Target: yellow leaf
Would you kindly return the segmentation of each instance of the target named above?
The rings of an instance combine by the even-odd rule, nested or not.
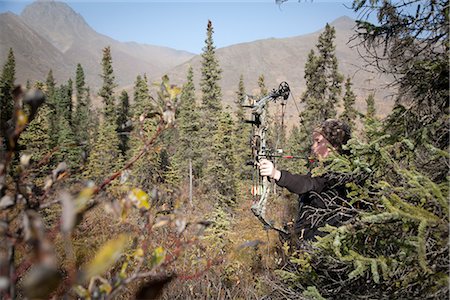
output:
[[[165,258],[165,251],[163,247],[159,246],[153,251],[151,263],[152,267],[156,267],[162,264]]]
[[[131,201],[138,209],[143,208],[147,209],[147,211],[150,207],[149,201],[149,197],[147,193],[142,190],[138,188],[133,188],[129,194],[130,195],[128,197]]]
[[[144,252],[142,248],[137,248],[139,249],[136,249],[134,253],[134,257],[142,257],[144,254]]]
[[[23,110],[19,110],[17,114],[17,125],[20,127],[25,126],[28,122],[28,118],[26,114],[25,114]]]
[[[120,235],[117,239],[108,241],[106,244],[104,244],[96,254],[94,258],[88,265],[85,270],[85,279],[101,274],[107,271],[120,257],[127,244],[127,237],[124,235]]]
[[[128,267],[129,263],[128,261],[127,261],[123,263],[119,275],[122,279],[125,278],[126,278],[126,271]]]
[[[80,285],[77,285],[73,287],[73,289],[78,296],[83,299],[90,299],[90,296],[88,290],[84,288],[84,287]]]
[[[180,88],[176,86],[172,86],[174,87],[170,87],[168,90],[170,98],[170,100],[172,100],[178,96],[181,92],[181,88]]]
[[[80,191],[80,192],[75,200],[75,208],[77,213],[83,212],[88,202],[92,197],[94,190],[94,188],[92,187],[87,187]]]
[[[101,284],[99,288],[101,292],[103,292],[107,294],[108,296],[112,290],[112,286],[108,283],[106,282],[102,284]]]

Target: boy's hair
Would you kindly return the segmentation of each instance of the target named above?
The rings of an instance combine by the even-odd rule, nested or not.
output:
[[[345,145],[351,137],[351,129],[349,125],[344,122],[340,120],[334,119],[328,119],[322,123],[313,131],[320,133],[338,152],[342,153],[342,145]]]

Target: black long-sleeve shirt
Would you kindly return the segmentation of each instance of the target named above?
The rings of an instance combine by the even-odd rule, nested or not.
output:
[[[291,174],[289,171],[282,170],[280,179],[276,183],[278,186],[283,187],[289,190],[290,192],[301,195],[312,191],[320,193],[324,190],[327,184],[327,179],[320,177],[313,177],[309,174]]]
[[[316,209],[324,209],[326,206],[319,193],[325,192],[330,188],[331,182],[324,177],[312,177],[311,174],[291,174],[289,171],[282,170],[280,179],[275,183],[279,186],[287,189],[292,193],[300,195],[299,200],[299,208],[294,227],[294,232],[299,240],[314,240],[317,235],[322,236],[326,233],[319,231],[319,228],[325,225],[325,223],[335,226],[342,221],[340,215],[324,216],[315,215]],[[323,220],[317,220],[323,218]]]

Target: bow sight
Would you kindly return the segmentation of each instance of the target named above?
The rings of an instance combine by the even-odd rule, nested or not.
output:
[[[260,115],[263,113],[263,109],[269,101],[271,101],[276,102],[278,98],[282,97],[283,99],[282,105],[285,105],[289,96],[290,92],[290,90],[289,85],[285,82],[281,82],[278,89],[277,90],[273,89],[271,93],[260,99],[254,104],[250,106],[244,106],[246,107],[250,107],[252,110],[252,114],[256,115]],[[249,121],[250,124],[253,121]]]

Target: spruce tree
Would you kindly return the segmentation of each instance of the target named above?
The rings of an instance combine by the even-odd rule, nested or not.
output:
[[[379,132],[378,136],[368,136],[367,143],[353,138],[348,145],[350,149],[351,156],[333,156],[328,158],[325,165],[327,172],[338,172],[354,179],[347,185],[346,203],[333,207],[339,197],[326,200],[332,193],[321,193],[325,206],[316,212],[325,215],[345,214],[354,215],[348,221],[337,226],[328,225],[320,229],[328,234],[311,242],[309,250],[302,253],[294,253],[287,273],[279,272],[290,282],[290,286],[303,286],[298,294],[314,288],[320,297],[336,299],[362,298],[379,299],[448,299],[448,257],[449,253],[448,234],[448,181],[441,183],[434,181],[421,170],[417,168],[414,158],[418,153],[411,140],[403,137],[392,144],[392,137],[384,133],[379,123],[373,122],[371,132]],[[449,154],[429,147],[428,154],[430,161],[435,161]],[[338,286],[339,293],[335,293]]]
[[[324,105],[321,111],[323,121],[324,120],[336,117],[336,107],[341,94],[341,85],[343,81],[343,77],[338,70],[338,62],[335,53],[335,49],[334,40],[336,36],[334,27],[326,24],[324,32],[319,36],[319,40],[317,45],[319,64],[317,71],[319,72],[320,79],[319,84],[323,93]]]
[[[84,71],[80,63],[79,65],[78,63],[76,71],[76,78],[75,87],[76,103],[74,117],[74,131],[77,141],[85,155],[85,156],[89,153],[90,143],[90,135],[92,131],[90,104],[89,88],[86,87]]]
[[[345,84],[345,94],[343,100],[344,109],[340,117],[340,119],[348,124],[351,128],[355,128],[355,121],[357,116],[357,112],[355,108],[354,107],[356,99],[356,97],[354,93],[351,88],[352,84],[350,78],[348,77]]]
[[[433,147],[447,152],[450,139],[449,104],[450,95],[449,84],[449,57],[450,53],[449,40],[449,7],[447,1],[430,1],[420,2],[414,1],[405,3],[388,1],[375,1],[368,6],[365,1],[354,1],[353,8],[356,12],[364,11],[364,15],[377,15],[377,20],[372,23],[366,18],[360,18],[357,22],[357,32],[362,41],[361,46],[368,55],[364,58],[380,72],[392,75],[393,80],[389,84],[399,89],[393,111],[385,123],[385,128],[394,140],[403,137],[409,137],[417,148],[421,148],[422,153],[415,157],[420,169],[427,169],[428,174],[439,180],[444,180],[448,175],[448,163],[442,159],[431,164],[426,154],[428,147]]]
[[[85,98],[87,90],[86,87],[85,76],[84,71],[80,63],[77,64],[75,79],[76,77],[75,88],[75,94],[77,101],[78,107],[81,101]]]
[[[366,99],[366,112],[365,117],[368,119],[372,119],[376,117],[376,111],[374,94],[372,93],[370,93],[368,97]]]
[[[92,150],[94,143],[99,131],[101,115],[102,115],[101,111],[98,109],[90,109],[89,112],[88,125],[89,123],[88,133],[89,139],[87,144],[88,144],[87,152],[85,154],[85,159],[89,156]],[[90,90],[88,89],[87,95],[88,103],[88,107],[90,107]]]
[[[301,127],[303,139],[306,140],[311,136],[314,127],[326,119],[336,117],[336,108],[341,92],[341,84],[343,80],[343,76],[338,71],[338,62],[335,53],[335,45],[333,44],[335,37],[335,29],[327,24],[324,31],[319,37],[317,45],[317,54],[311,49],[305,67],[306,90],[302,96],[301,101],[306,106],[300,115]],[[310,148],[312,141],[304,145],[304,152]]]
[[[58,147],[55,155],[56,163],[64,161],[67,163],[70,168],[78,168],[81,156],[81,150],[79,147],[73,127],[71,123],[72,117],[72,95],[73,89],[71,86],[73,85],[71,80],[68,80],[67,85],[62,85],[55,89],[53,98],[50,107],[54,108],[54,114],[49,116],[51,120],[50,125],[51,123],[50,138],[53,139],[54,146]],[[52,74],[50,74],[49,79],[50,87],[52,84]]]
[[[152,98],[150,94],[146,76],[137,75],[134,87],[134,102],[131,110],[131,114],[133,122],[131,136],[130,134],[128,157],[133,157],[142,151],[143,148],[148,137],[152,135],[156,128],[156,121],[148,116],[154,111],[154,107],[152,103]],[[158,162],[158,153],[151,148],[146,154],[134,164],[132,172],[134,183],[140,187],[150,189],[158,176],[157,168]]]
[[[58,129],[59,127],[58,142],[58,150],[56,153],[56,158],[57,162],[66,162],[69,167],[73,170],[77,170],[80,166],[81,154],[81,149],[77,143],[75,133],[74,135],[73,129],[70,125],[69,121],[63,116],[59,117],[59,122]]]
[[[125,156],[129,148],[128,142],[131,129],[131,114],[129,108],[130,105],[128,93],[123,89],[119,98],[119,102],[117,122],[117,128],[119,135],[120,143],[119,147],[123,156]]]
[[[147,114],[153,110],[153,106],[151,102],[151,97],[149,93],[148,80],[146,74],[145,76],[137,75],[134,87],[134,102],[132,112],[133,117],[138,118],[144,113]]]
[[[206,129],[212,134],[217,127],[218,116],[221,114],[222,108],[221,100],[222,94],[219,83],[222,71],[217,60],[215,52],[215,46],[213,40],[213,35],[214,31],[212,23],[209,19],[208,21],[207,28],[207,35],[202,55],[201,81],[200,83],[202,95],[202,110],[204,115],[203,117]]]
[[[304,151],[304,147],[302,146],[305,142],[304,138],[302,134],[302,130],[295,124],[291,129],[289,134],[289,138],[287,139],[286,148],[286,154],[297,158],[291,159],[287,159],[282,162],[282,167],[290,171],[291,173],[304,174],[308,172],[307,168],[308,158],[309,160],[308,153]]]
[[[50,143],[50,148],[56,147],[58,140],[58,134],[57,103],[58,105],[57,98],[57,94],[56,83],[54,78],[52,69],[50,69],[47,76],[44,90],[46,95],[48,107],[49,107],[49,112],[48,116]]]
[[[210,162],[206,170],[207,175],[205,178],[205,187],[209,196],[222,207],[233,207],[236,203],[237,186],[235,168],[236,165],[234,152],[233,129],[234,126],[232,118],[228,112],[222,112],[221,116],[218,123],[218,128],[213,137],[212,151],[215,155],[215,159]]]
[[[56,91],[56,116],[58,120],[58,123],[60,118],[65,118],[71,125],[72,113],[72,96],[71,91],[73,90],[69,87],[70,81],[69,81],[67,85],[61,85]]]
[[[19,142],[25,149],[23,153],[31,154],[32,162],[36,163],[40,163],[45,156],[48,155],[51,149],[50,146],[50,123],[49,121],[51,117],[50,114],[52,110],[50,108],[47,104],[43,104],[39,109],[37,114],[33,120],[29,123],[26,130],[20,135]],[[43,164],[38,171],[42,176],[46,176],[49,168],[48,164]]]
[[[103,84],[98,95],[102,97],[103,103],[103,120],[99,125],[98,134],[92,147],[85,173],[90,178],[97,181],[120,167],[122,163],[122,157],[119,148],[120,143],[117,131],[117,120],[115,103],[114,88],[116,87],[115,78],[112,65],[112,60],[110,47],[103,48],[103,55],[101,65],[103,70],[101,77],[103,80]]]
[[[268,91],[267,87],[266,89],[265,78],[263,74],[261,74],[258,78],[258,86],[260,90],[260,96],[262,96],[267,95]]]
[[[196,102],[194,80],[194,75],[192,67],[189,67],[186,82],[183,87],[180,97],[180,104],[178,108],[177,121],[177,126],[179,134],[178,145],[174,159],[174,162],[177,166],[178,174],[178,178],[188,178],[187,174],[189,174],[189,161],[191,161],[193,177],[198,179],[200,177],[201,165],[200,141],[199,130],[201,127],[199,110]]]
[[[99,126],[97,134],[93,143],[91,151],[89,155],[87,164],[83,175],[97,183],[121,167],[122,161],[119,149],[118,150],[119,140],[116,131],[116,124],[106,122],[102,122]]]
[[[250,151],[251,127],[245,123],[246,118],[243,106],[246,99],[246,95],[244,82],[243,75],[241,74],[238,85],[238,89],[236,93],[236,99],[235,103],[237,108],[235,114],[236,119],[234,133],[235,142],[234,140],[236,159],[235,157],[236,165],[235,169],[238,170],[238,174],[240,179],[249,179],[251,171],[250,167],[245,164],[250,159]]]
[[[201,78],[200,85],[202,94],[201,101],[201,116],[203,125],[200,130],[201,136],[201,143],[200,148],[203,152],[202,154],[203,168],[207,168],[208,164],[214,160],[216,156],[212,148],[213,143],[212,138],[216,133],[217,129],[217,124],[222,111],[222,106],[221,102],[222,94],[219,84],[219,80],[221,79],[221,71],[215,52],[215,46],[213,40],[213,29],[212,22],[208,19],[207,30],[207,36],[205,41],[205,45],[203,49],[202,58]]]
[[[178,141],[178,131],[172,127],[160,137],[160,149],[157,168],[158,170],[158,181],[165,183],[172,182],[175,180],[174,175],[175,165],[174,167],[172,157],[176,150],[176,141]],[[157,91],[157,100],[156,98],[157,109],[162,115],[164,122],[168,125],[174,124],[176,122],[175,117],[179,98],[178,98],[182,91],[182,89],[173,84],[171,84],[168,76],[164,75],[161,79],[161,83],[156,84],[160,87]]]
[[[71,127],[72,125],[73,127],[73,98],[73,81],[70,77],[67,82],[67,115],[68,119],[67,119]]]
[[[103,54],[101,66],[102,66],[102,72],[101,76],[103,83],[101,88],[99,92],[99,96],[102,97],[103,105],[103,113],[105,121],[112,124],[116,122],[116,110],[115,105],[114,89],[118,86],[115,82],[115,77],[113,69],[112,62],[111,50],[109,46],[103,49]]]
[[[14,54],[12,48],[10,48],[6,62],[3,67],[2,73],[0,79],[0,137],[5,137],[5,133],[7,128],[7,121],[12,118],[13,109],[14,105],[14,101],[12,93],[14,88],[15,76],[15,59]]]

